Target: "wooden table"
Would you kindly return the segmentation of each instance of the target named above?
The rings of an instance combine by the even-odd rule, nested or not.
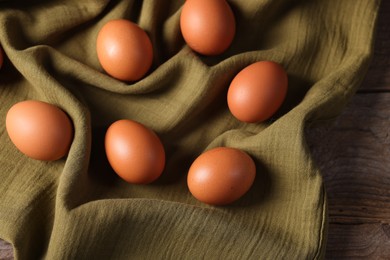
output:
[[[390,259],[390,1],[382,0],[379,15],[375,47],[375,53],[369,70],[360,88],[342,114],[331,126],[308,130],[308,141],[317,163],[322,170],[329,203],[329,225],[327,251],[327,259],[355,259],[359,257],[363,259]]]
[[[390,259],[390,21],[390,1],[383,0],[379,15],[374,57],[370,68],[360,88],[344,111],[332,125],[307,130],[308,143],[315,160],[322,170],[329,203],[329,224],[327,250],[326,257],[330,259],[352,259],[359,257],[366,259]],[[0,259],[5,260],[13,259],[12,247],[0,239]]]

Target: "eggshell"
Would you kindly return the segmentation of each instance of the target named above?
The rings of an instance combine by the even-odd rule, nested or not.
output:
[[[163,145],[157,135],[151,130],[139,123],[131,120],[124,119],[114,122],[108,129],[105,138],[105,148],[107,157],[110,164],[114,170],[121,178],[127,182],[137,184],[146,184],[154,181],[161,175],[165,165],[165,153]]]
[[[251,123],[264,121],[271,117],[281,106],[286,96],[288,84],[288,78],[284,69],[277,63],[270,61],[261,61],[252,64],[245,68],[237,74],[229,86],[227,98],[228,106],[232,114],[240,121]]]
[[[187,181],[188,187],[193,196],[204,203],[215,205],[223,205],[231,203],[237,200],[245,194],[250,188],[254,181],[256,173],[256,167],[251,157],[243,151],[234,148],[218,147],[205,152],[198,157],[192,164],[189,170]]]
[[[130,21],[122,19],[112,20],[105,24],[98,33],[96,47],[98,58],[104,70],[113,77],[125,81],[135,81],[141,79],[148,71],[152,65],[153,57],[153,49],[151,41],[145,31],[136,24]]]
[[[0,69],[1,69],[3,62],[3,51],[1,45],[0,47]]]
[[[11,140],[20,151],[26,155],[34,159],[41,160],[50,161],[59,159],[68,153],[73,137],[73,129],[72,124],[68,116],[59,108],[51,104],[39,101],[30,100],[20,102],[12,106],[8,112],[6,118],[6,129]]]
[[[184,5],[181,12],[180,23],[181,31],[184,39],[190,48],[203,55],[217,55],[223,53],[232,43],[235,33],[236,28],[234,15],[228,3],[224,0],[187,0]]]

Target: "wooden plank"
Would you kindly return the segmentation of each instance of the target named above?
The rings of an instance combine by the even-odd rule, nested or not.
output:
[[[390,92],[390,63],[390,24],[388,20],[390,13],[390,1],[382,1],[379,15],[374,57],[365,79],[357,94],[342,114],[333,125],[309,131],[308,140],[314,157],[322,171],[328,196],[329,208],[329,226],[326,259],[390,259],[390,135]]]
[[[390,224],[368,224],[352,225],[330,224],[328,237],[327,252],[326,259],[368,259],[372,260],[379,259],[389,259],[390,253]]]
[[[330,222],[355,223],[374,223],[382,221],[390,222],[390,138],[389,134],[390,128],[390,93],[367,93],[356,95],[340,117],[329,128],[319,128],[308,131],[308,142],[315,160],[321,169],[323,174],[328,195]]]
[[[390,259],[390,124],[390,93],[366,93],[355,95],[340,117],[330,126],[307,130],[308,143],[314,158],[321,170],[323,175],[328,198],[329,214],[329,232],[326,257],[330,259],[354,259],[358,257],[365,259]]]

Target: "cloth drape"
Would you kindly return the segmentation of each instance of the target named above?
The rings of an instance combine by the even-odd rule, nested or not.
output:
[[[12,243],[16,259],[318,259],[324,258],[327,228],[327,201],[321,174],[306,143],[305,132],[310,126],[334,119],[340,113],[363,79],[373,52],[373,43],[379,0],[228,0],[236,19],[237,32],[230,48],[221,55],[206,57],[193,52],[184,42],[179,27],[180,14],[184,1],[86,0],[51,0],[31,1],[0,1],[0,44],[4,50],[5,58],[0,75],[0,237]],[[30,159],[18,151],[9,139],[5,127],[6,113],[13,104],[28,99],[45,101],[63,109],[71,118],[75,132],[69,155],[57,161],[46,162]],[[254,185],[244,197],[229,206],[209,206],[198,201],[189,193],[186,182],[187,171],[193,160],[203,151],[218,146],[236,147],[246,152],[256,161],[257,173]],[[108,165],[104,149],[104,134],[109,125],[119,119],[133,119],[154,130],[161,139],[166,151],[166,167],[160,179],[150,185],[132,185],[121,180]],[[226,100],[227,89],[234,76],[247,65],[262,60],[271,60],[280,63],[288,72],[289,88],[285,102],[273,118],[261,123],[249,124],[240,122],[230,114]],[[121,82],[107,75],[97,61],[96,40],[99,29],[109,20],[119,18],[131,20],[145,30],[151,39],[155,54],[152,67],[146,76],[138,82]]]

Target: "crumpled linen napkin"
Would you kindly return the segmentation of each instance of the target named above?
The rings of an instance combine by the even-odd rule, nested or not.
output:
[[[223,54],[212,57],[199,56],[185,45],[179,29],[180,11],[184,1],[87,0],[83,1],[42,0],[38,1],[0,1],[0,42],[6,55],[0,78],[0,237],[13,243],[16,259],[317,259],[324,257],[327,225],[326,197],[320,172],[313,161],[305,140],[304,129],[312,124],[333,119],[338,115],[363,78],[371,57],[376,18],[379,0],[274,0],[228,1],[236,18],[237,32],[230,48]],[[5,115],[14,103],[28,99],[37,99],[57,105],[69,114],[75,129],[74,139],[68,155],[61,160],[50,162],[31,160],[16,150],[5,131]],[[191,163],[201,152],[216,146],[236,147],[249,153],[257,165],[256,181],[248,194],[230,206],[216,207],[203,204],[191,196],[186,185],[186,174]],[[138,121],[153,129],[160,137],[168,154],[166,168],[160,179],[151,185],[130,185],[118,178],[107,163],[103,147],[105,130],[113,121],[124,118]],[[270,120],[255,125],[238,122],[229,112],[226,102],[226,94],[230,81],[245,66],[260,60],[271,60],[279,63],[288,71],[289,89],[283,106]],[[106,21],[118,18],[130,19],[144,29],[151,38],[155,55],[152,68],[142,80],[132,83],[120,82],[105,74],[98,62],[95,47],[97,33]]]

